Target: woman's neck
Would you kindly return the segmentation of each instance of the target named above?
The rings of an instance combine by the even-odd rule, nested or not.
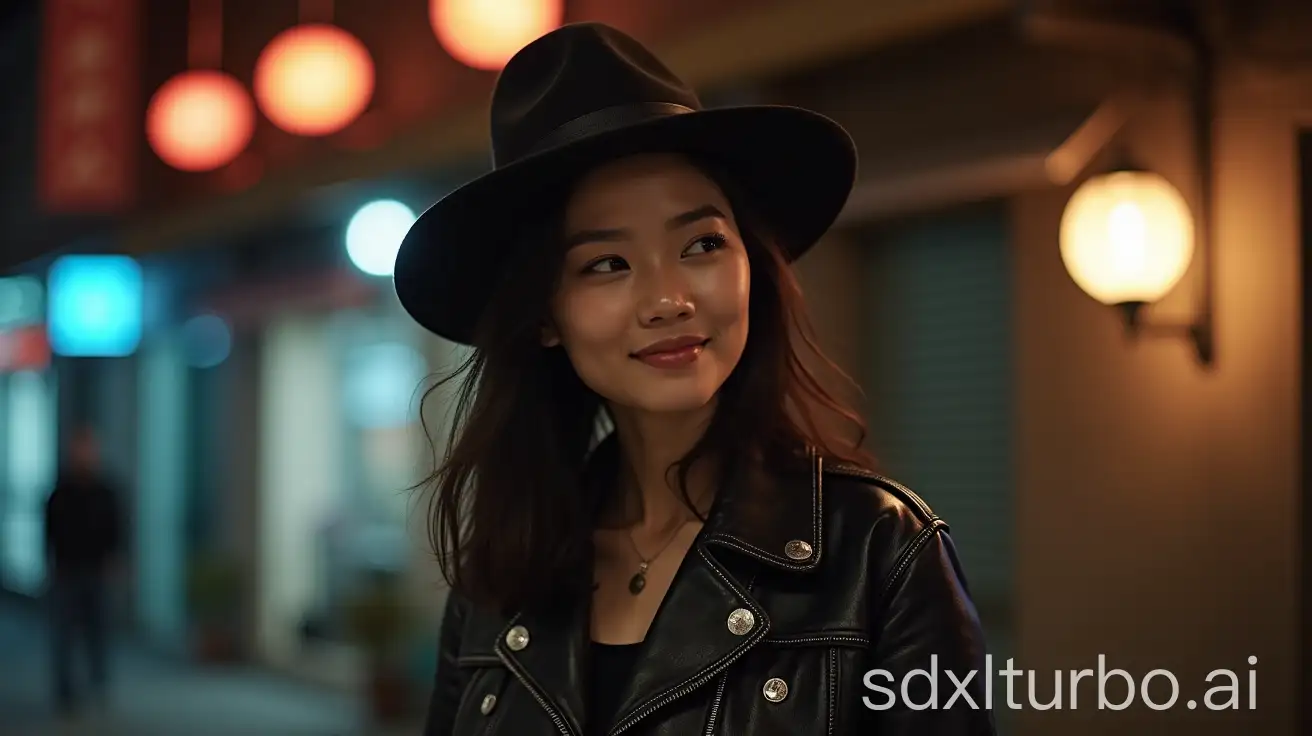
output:
[[[703,435],[713,414],[713,404],[694,412],[653,414],[616,407],[612,409],[621,458],[616,501],[605,513],[606,525],[661,529],[688,518],[690,514],[678,484],[678,475],[669,469],[685,457]],[[703,515],[709,506],[714,492],[714,468],[707,458],[694,464],[687,477],[688,496]]]

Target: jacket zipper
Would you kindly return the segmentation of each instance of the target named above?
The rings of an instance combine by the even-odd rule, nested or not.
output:
[[[712,702],[711,710],[704,736],[714,736],[714,732],[718,721],[718,714],[722,701],[728,678],[727,674],[721,677],[719,684],[716,690],[716,694]]]
[[[827,736],[834,736],[837,704],[839,670],[837,649],[831,647],[829,651],[829,707],[827,717]]]
[[[782,637],[767,639],[767,643],[779,646],[784,646],[821,643],[850,644],[869,647],[870,641],[867,637],[855,635],[816,635],[812,636]]]
[[[881,594],[881,599],[886,599],[888,592],[897,582],[903,573],[911,564],[919,552],[939,530],[943,524],[940,520],[936,520],[919,533],[919,534],[908,546],[897,563],[893,572],[889,577]]]
[[[527,676],[510,657],[505,657],[503,660],[540,706],[548,715],[562,736],[576,736],[555,708],[539,692],[537,688],[532,685],[530,680]]]
[[[528,675],[513,657],[501,650],[500,643],[494,649],[498,658],[515,676],[540,706],[548,715],[562,736],[576,736],[567,723],[546,697],[541,694]],[[514,625],[520,616],[516,615],[502,633],[502,639]]]
[[[628,730],[647,716],[668,704],[689,694],[728,668],[742,656],[757,641],[753,641],[746,646],[742,647],[738,654],[727,659],[721,664],[711,669],[702,675],[689,681],[683,686],[644,709],[633,715],[610,732],[610,736],[616,736]]]

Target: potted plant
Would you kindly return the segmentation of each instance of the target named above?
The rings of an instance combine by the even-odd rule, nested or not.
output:
[[[205,554],[194,559],[189,569],[187,594],[189,615],[191,623],[193,648],[197,658],[204,662],[230,662],[237,658],[237,634],[236,623],[240,609],[240,596],[242,587],[241,572],[235,561],[223,555]]]
[[[365,656],[365,684],[371,710],[375,718],[384,723],[393,722],[407,715],[409,682],[406,674],[405,659],[410,623],[410,614],[398,576],[392,573],[374,573],[347,605],[347,622],[352,640],[360,646]]]

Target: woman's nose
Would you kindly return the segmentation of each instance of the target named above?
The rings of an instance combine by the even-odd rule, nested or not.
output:
[[[691,301],[683,297],[665,297],[658,300],[645,309],[641,317],[643,323],[647,325],[655,325],[681,321],[691,318],[696,311]]]
[[[683,280],[671,274],[661,274],[651,279],[639,309],[639,319],[645,325],[656,325],[689,319],[695,314],[696,308]]]

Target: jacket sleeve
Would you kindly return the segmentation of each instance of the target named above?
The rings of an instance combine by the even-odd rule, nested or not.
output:
[[[869,732],[892,736],[996,736],[995,722],[985,689],[988,676],[984,635],[953,545],[942,521],[935,520],[912,537],[895,561],[885,583],[874,591],[882,608],[871,657],[863,677],[863,707],[868,715]]]
[[[453,736],[454,722],[465,684],[457,663],[461,642],[462,633],[468,613],[468,604],[453,593],[448,595],[441,624],[434,685],[430,698],[423,736]]]

